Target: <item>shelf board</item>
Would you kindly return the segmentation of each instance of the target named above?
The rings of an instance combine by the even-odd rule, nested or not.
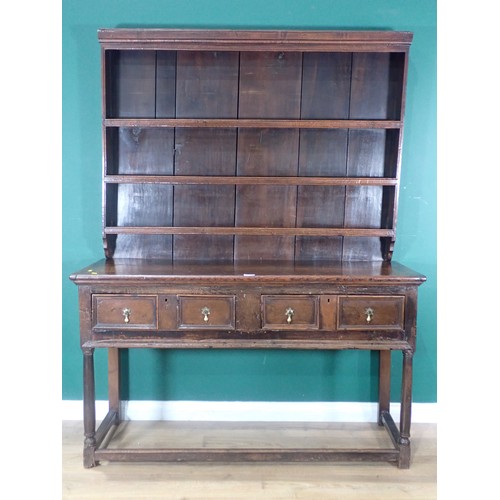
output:
[[[108,226],[104,228],[104,234],[108,235],[115,234],[140,234],[149,235],[153,234],[176,235],[200,234],[213,235],[244,235],[267,236],[329,236],[374,237],[394,237],[396,232],[392,229],[350,228],[307,228],[257,227],[195,227],[145,226]]]
[[[301,185],[306,186],[394,186],[398,184],[398,180],[394,178],[387,178],[381,177],[377,178],[363,177],[323,177],[257,176],[192,176],[170,175],[107,175],[103,178],[105,183],[135,184],[159,184],[182,185],[288,185],[297,186]]]
[[[225,118],[221,119],[211,118],[107,118],[102,121],[105,127],[170,128],[174,127],[181,128],[269,128],[292,129],[397,129],[402,128],[404,122],[397,120],[351,120],[347,119],[333,120],[307,119],[233,119]]]

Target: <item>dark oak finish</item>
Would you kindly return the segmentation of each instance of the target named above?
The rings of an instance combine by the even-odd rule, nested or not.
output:
[[[81,346],[84,359],[84,466],[93,468],[100,460],[135,461],[235,460],[254,461],[343,461],[386,460],[408,469],[410,462],[412,364],[416,341],[417,289],[425,277],[391,260],[396,234],[406,79],[411,32],[113,29],[98,31],[102,50],[103,154],[103,237],[105,258],[70,276],[79,288]],[[121,417],[120,351],[131,348],[324,349],[363,349],[379,351],[379,420],[391,437],[394,449],[188,449],[111,449],[104,443]],[[108,348],[109,413],[96,430],[94,350]],[[400,429],[390,415],[391,353],[394,349],[403,353]]]
[[[365,330],[368,323],[371,329],[388,329],[403,330],[404,306],[405,296],[390,296],[350,295],[348,296],[339,296],[338,317],[338,329],[353,330]]]
[[[319,329],[320,325],[319,318],[319,295],[309,295],[305,296],[297,295],[283,295],[261,295],[261,306],[262,328],[271,330],[276,329],[282,330],[289,329],[294,331],[299,330],[314,330]]]
[[[199,329],[234,330],[235,326],[235,296],[207,295],[183,296],[178,296],[178,318],[177,325],[179,329]]]

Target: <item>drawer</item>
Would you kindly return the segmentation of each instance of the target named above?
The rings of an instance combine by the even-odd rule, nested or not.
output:
[[[122,330],[131,329],[157,329],[157,296],[148,296],[116,295],[100,295],[96,294],[92,296],[93,312],[93,327],[96,329],[118,329]]]
[[[291,330],[302,330],[319,329],[319,297],[306,295],[265,295],[261,297],[262,321],[262,327],[268,329]]]
[[[178,328],[182,328],[187,329],[191,328],[196,329],[227,329],[234,330],[235,326],[235,296],[178,296]]]
[[[339,296],[338,311],[338,321],[337,328],[340,330],[374,330],[378,329],[391,330],[404,330],[404,296],[360,296]]]

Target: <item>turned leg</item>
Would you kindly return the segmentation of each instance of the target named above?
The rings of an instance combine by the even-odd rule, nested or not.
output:
[[[84,468],[90,468],[96,465],[95,459],[96,439],[95,394],[94,361],[94,348],[83,348],[84,359],[83,368],[84,389],[83,393],[84,413],[84,434],[85,438],[84,443]]]
[[[118,348],[108,348],[108,387],[109,409],[111,411],[115,411],[117,416],[115,423],[118,424],[121,418],[120,411],[121,402],[120,399],[120,352]]]
[[[378,414],[378,424],[383,426],[382,413],[390,411],[390,395],[391,373],[391,350],[379,350],[379,391]]]
[[[403,469],[408,469],[410,466],[410,454],[411,456],[410,441],[411,411],[412,397],[412,377],[413,351],[409,350],[403,352],[403,365],[402,384],[401,403],[400,426],[400,438],[399,442],[400,454],[398,466]]]

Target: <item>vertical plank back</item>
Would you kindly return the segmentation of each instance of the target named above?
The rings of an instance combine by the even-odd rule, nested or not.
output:
[[[348,119],[352,55],[348,53],[305,53],[303,60],[302,99],[301,119]],[[346,175],[347,149],[347,129],[321,130],[315,129],[309,130],[305,129],[300,131],[299,176],[309,176],[342,177]],[[299,186],[297,202],[297,227],[342,227],[344,219],[345,187],[339,186]],[[299,261],[320,260],[340,260],[342,256],[342,237],[307,237],[297,236],[296,241],[295,259]]]
[[[240,58],[240,75],[239,118],[299,118],[302,65],[302,53],[264,53],[242,52]],[[240,129],[238,137],[237,168],[238,175],[296,176],[298,171],[299,130],[253,129]],[[294,227],[296,220],[296,210],[297,188],[293,186],[238,186],[236,192],[236,226]],[[294,237],[266,236],[236,236],[234,254],[237,260],[294,260]]]
[[[154,117],[158,115],[171,118],[174,114],[175,90],[175,77],[173,62],[176,56],[171,52],[162,53],[158,59],[156,51],[122,51],[117,62],[117,76],[114,80],[116,100],[115,111],[117,117]],[[119,129],[115,145],[115,165],[109,165],[112,174],[146,174],[169,175],[173,173],[173,131],[153,128],[143,129],[135,127]],[[121,226],[138,226],[145,225],[168,226],[172,225],[172,186],[157,184],[119,184],[117,190],[117,224]],[[117,235],[116,242],[115,257],[129,257],[142,258],[159,257],[170,258],[172,254],[172,237],[168,235],[131,235]]]
[[[180,52],[178,55],[176,117],[181,118],[233,118],[237,117],[238,93],[238,71],[239,55],[234,52]],[[236,162],[236,131],[229,129],[200,129],[180,128],[176,130],[175,147],[175,175],[234,175]],[[174,187],[174,226],[232,226],[234,222],[235,190],[234,186],[202,186],[184,185]],[[174,238],[173,259],[201,260],[233,260],[233,236],[203,235],[176,235]]]
[[[349,119],[385,119],[394,118],[387,107],[390,100],[390,87],[389,83],[390,67],[390,53],[354,53],[352,61],[351,92]],[[347,176],[356,176],[383,177],[385,172],[386,158],[386,130],[350,130],[347,167]],[[378,228],[382,227],[382,212],[383,190],[380,186],[347,186],[346,193],[344,227],[349,228],[361,227]],[[380,238],[360,237],[344,238],[342,260],[383,260],[383,246]]]

